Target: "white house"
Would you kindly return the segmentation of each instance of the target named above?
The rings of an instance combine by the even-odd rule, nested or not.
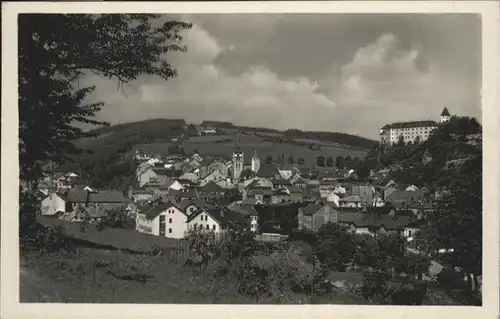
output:
[[[361,200],[359,196],[357,195],[349,195],[347,196],[342,198],[341,197],[339,201],[340,207],[353,207],[360,208],[361,206]]]
[[[178,207],[172,203],[169,202],[165,203],[156,203],[143,207],[138,213],[136,217],[136,230],[140,232],[160,236],[177,239],[181,239],[185,237],[187,232],[187,220],[188,216]]]
[[[42,200],[41,205],[42,215],[47,216],[56,216],[60,214],[63,214],[66,210],[66,202],[65,198],[61,195],[54,192],[49,195],[44,199]]]
[[[340,198],[333,190],[329,192],[325,198],[327,202],[335,203],[335,204],[338,208],[340,205]]]
[[[155,178],[159,176],[151,166],[150,168],[149,168],[143,172],[142,173],[139,177],[139,187],[142,187],[147,183],[153,178]]]
[[[206,209],[201,209],[196,212],[190,216],[188,223],[188,227],[190,230],[199,231],[203,230],[212,231],[216,233],[220,233],[222,229],[220,221],[215,217],[213,212],[209,213]]]
[[[199,183],[201,187],[202,187],[211,181],[216,183],[221,180],[226,180],[226,177],[222,175],[220,171],[218,170],[216,170],[201,178]]]

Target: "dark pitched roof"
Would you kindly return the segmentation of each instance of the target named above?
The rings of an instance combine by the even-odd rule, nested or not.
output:
[[[298,193],[302,194],[303,193],[303,189],[299,187],[292,185],[288,186],[286,186],[286,187],[290,193]]]
[[[387,199],[387,201],[389,201],[394,204],[396,204],[404,202],[409,205],[410,204],[418,203],[418,202],[423,200],[424,196],[424,192],[421,190],[417,190],[415,191],[395,191],[390,194]]]
[[[188,199],[182,199],[179,203],[179,208],[183,211],[185,211],[187,207],[193,205],[200,209],[201,209],[205,208],[206,204],[206,203],[204,200],[200,199],[196,199],[192,200]]]
[[[274,185],[289,185],[291,184],[289,180],[281,179],[271,179],[271,183]]]
[[[318,211],[322,206],[321,204],[314,203],[312,204],[307,205],[309,206],[303,207],[301,208],[302,212],[306,215],[311,215]]]
[[[185,212],[173,203],[171,202],[161,202],[159,203],[154,203],[144,206],[139,209],[139,213],[145,215],[147,219],[153,219],[159,215],[161,213],[167,209],[171,207],[174,207],[178,209],[184,213]]]
[[[437,127],[438,125],[435,121],[431,121],[429,120],[427,121],[419,121],[403,122],[399,122],[385,125],[382,129],[387,129],[406,128],[429,127]]]
[[[86,202],[88,197],[88,202],[99,203],[125,203],[129,201],[127,200],[121,191],[113,190],[105,190],[94,192],[88,192],[84,190],[76,189],[70,189],[66,195],[66,200],[73,202]]]
[[[382,215],[362,213],[341,213],[338,217],[338,222],[343,223],[352,224],[358,227],[377,227],[375,228],[383,227],[387,230],[393,230],[402,229],[411,223],[411,218],[408,216],[398,216]]]
[[[198,198],[198,194],[196,190],[192,189],[191,189],[184,191],[179,191],[171,189],[169,191],[174,197],[182,199],[183,198]]]
[[[188,222],[193,219],[200,214],[204,212],[211,216],[214,220],[221,224],[246,223],[245,217],[241,213],[223,208],[213,208],[211,209],[201,209],[197,211],[188,218]]]
[[[441,116],[450,116],[450,114],[446,106],[441,113]]]
[[[275,164],[269,163],[262,163],[260,166],[258,173],[257,171],[257,176],[260,177],[265,177],[270,178],[275,176],[277,172],[277,168]]]
[[[200,192],[205,193],[224,193],[225,191],[226,190],[215,183],[216,182],[210,181],[202,187],[200,188]]]

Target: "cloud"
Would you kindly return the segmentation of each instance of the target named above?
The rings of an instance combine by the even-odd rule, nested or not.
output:
[[[264,126],[282,129],[295,127],[305,129],[316,126],[325,130],[329,124],[324,118],[324,114],[334,112],[335,102],[325,95],[317,92],[319,85],[304,76],[284,80],[264,66],[258,65],[250,65],[241,75],[230,75],[221,67],[213,62],[223,52],[235,49],[234,45],[221,46],[206,30],[197,25],[185,34],[185,43],[188,47],[188,53],[174,53],[169,56],[170,61],[178,71],[179,76],[166,82],[153,77],[144,76],[124,87],[124,92],[116,91],[116,82],[91,76],[85,80],[98,86],[91,99],[104,101],[106,105],[98,115],[99,118],[116,123],[160,117],[173,118],[184,118],[189,121],[198,122],[204,120],[225,120],[244,125]]]
[[[369,119],[382,119],[387,123],[407,120],[436,119],[444,106],[449,107],[456,114],[470,113],[470,109],[473,104],[479,102],[475,98],[474,90],[477,86],[477,81],[466,77],[453,76],[447,75],[438,63],[429,63],[426,68],[419,67],[422,46],[417,44],[409,47],[403,46],[401,42],[394,34],[386,33],[377,38],[374,42],[359,48],[350,62],[341,68],[341,89],[334,93],[339,104],[339,113],[346,118],[353,118],[353,112],[358,112],[358,118],[366,119],[366,128],[372,132],[384,122],[378,121],[369,121]],[[371,134],[367,131],[361,130],[362,134]]]

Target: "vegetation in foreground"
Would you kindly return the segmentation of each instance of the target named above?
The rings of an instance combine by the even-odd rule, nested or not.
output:
[[[20,302],[46,302],[209,303],[234,303],[238,304],[269,303],[303,304],[308,303],[341,304],[445,304],[458,303],[450,297],[451,293],[421,284],[418,278],[425,271],[426,259],[411,258],[401,250],[401,241],[395,237],[382,237],[378,240],[369,237],[352,235],[333,224],[326,224],[310,244],[299,240],[268,246],[254,241],[252,233],[236,230],[217,242],[212,233],[193,233],[189,235],[188,254],[172,258],[167,247],[156,246],[153,250],[142,249],[134,250],[97,245],[81,239],[77,240],[61,226],[45,226],[38,230],[37,235],[43,233],[43,249],[38,245],[22,242]],[[355,264],[366,269],[361,273],[350,270]],[[406,272],[405,276],[397,278],[393,274]],[[327,280],[337,283],[333,287]],[[372,254],[377,249],[381,254]]]

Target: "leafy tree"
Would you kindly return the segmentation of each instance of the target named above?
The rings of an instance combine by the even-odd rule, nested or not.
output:
[[[344,228],[335,223],[328,223],[320,227],[317,234],[317,244],[315,248],[316,257],[326,266],[337,271],[344,271],[347,266],[352,262],[355,254],[355,248],[353,236]]]
[[[340,169],[342,169],[344,166],[344,160],[342,156],[337,156],[336,159],[336,163],[335,163],[337,168]]]
[[[168,21],[155,28],[152,24],[162,16],[151,14],[105,14],[101,15],[75,14],[22,14],[18,18],[19,31],[18,35],[19,65],[19,137],[20,177],[30,193],[37,189],[37,181],[41,174],[41,164],[49,159],[58,162],[70,159],[68,155],[79,152],[73,143],[76,139],[96,135],[83,130],[76,124],[109,125],[92,117],[104,106],[102,102],[83,104],[84,99],[93,91],[94,87],[79,87],[78,80],[87,74],[96,74],[104,77],[117,79],[120,86],[138,78],[142,74],[154,75],[166,80],[175,76],[176,72],[166,59],[166,53],[174,51],[186,51],[186,47],[181,44],[181,31],[191,28],[191,24],[175,21]],[[21,211],[21,214],[33,214],[33,211]]]
[[[299,165],[303,165],[305,161],[304,158],[300,157],[299,157],[297,161],[297,162]]]
[[[328,156],[326,160],[326,166],[329,167],[333,167],[334,164],[334,160],[332,156]]]
[[[270,155],[268,155],[265,160],[265,163],[269,163],[268,164],[273,162],[273,157]]]
[[[293,155],[290,154],[288,158],[288,163],[290,164],[294,164],[294,159]]]
[[[320,167],[324,167],[325,165],[325,158],[323,156],[319,156],[317,159],[317,165]]]

